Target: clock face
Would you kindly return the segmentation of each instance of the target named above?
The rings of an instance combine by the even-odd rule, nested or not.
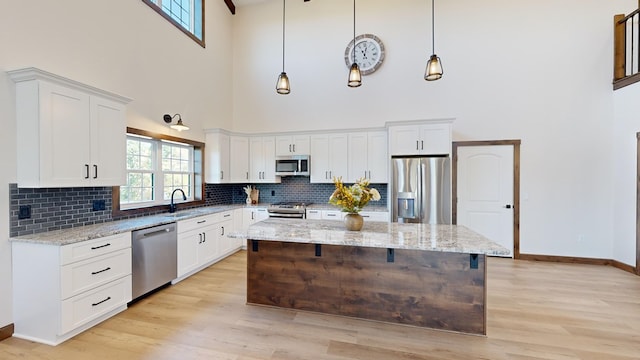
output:
[[[348,67],[350,67],[354,60],[354,54],[355,56],[355,61],[359,66],[362,75],[367,75],[376,71],[381,65],[384,59],[385,53],[384,45],[379,38],[371,34],[365,34],[355,37],[355,50],[354,47],[354,41],[351,41],[345,50],[345,62]]]

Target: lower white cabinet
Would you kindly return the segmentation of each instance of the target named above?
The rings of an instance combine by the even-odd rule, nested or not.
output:
[[[346,213],[338,210],[328,210],[310,209],[306,209],[306,219],[325,220],[343,220]],[[385,222],[389,221],[389,212],[385,211],[361,211],[360,214],[364,219],[366,221],[381,221]]]
[[[241,244],[234,239],[225,236],[234,230],[234,210],[202,216],[186,220],[178,221],[177,225],[178,239],[177,254],[178,278],[172,282],[175,283],[207,267],[240,249]]]
[[[51,345],[56,345],[66,340],[125,309],[132,296],[131,273],[131,232],[114,235],[67,245],[62,245],[23,242],[12,242],[13,298],[13,317],[15,329],[13,336]]]

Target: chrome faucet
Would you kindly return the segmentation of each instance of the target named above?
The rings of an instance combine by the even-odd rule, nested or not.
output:
[[[173,190],[171,197],[171,202],[169,208],[169,212],[172,213],[176,211],[176,206],[174,203],[174,194],[178,191],[180,191],[182,194],[183,200],[186,201],[187,199],[187,198],[183,190],[179,188],[177,188]]]

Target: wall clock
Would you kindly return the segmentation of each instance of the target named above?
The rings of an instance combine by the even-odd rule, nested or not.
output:
[[[363,34],[355,37],[355,56],[356,62],[360,68],[361,74],[366,75],[373,73],[382,65],[385,55],[385,49],[381,40],[376,36],[372,34]],[[348,68],[350,68],[353,62],[354,48],[354,41],[352,40],[346,47],[344,55],[345,62]]]

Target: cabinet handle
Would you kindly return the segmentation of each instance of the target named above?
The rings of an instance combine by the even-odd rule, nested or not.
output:
[[[249,177],[248,172],[246,172],[246,178],[248,181]]]
[[[91,247],[91,250],[94,250],[110,246],[111,245],[110,243],[106,243],[106,244],[95,247]]]
[[[416,150],[419,150],[419,142],[417,139],[416,144]]]
[[[90,273],[93,275],[94,275],[107,271],[111,269],[112,268],[109,267],[105,268],[105,269]]]
[[[334,217],[337,215],[333,214],[327,214],[328,217]]]
[[[254,220],[254,214],[256,213],[252,212],[251,213],[251,220]]]
[[[96,303],[92,303],[92,306],[96,306],[101,304],[111,299],[110,295],[109,297],[108,297],[105,299]]]
[[[289,152],[292,152],[292,146],[293,145],[289,144]]]
[[[94,169],[94,177],[92,178],[96,179],[98,176],[98,168],[96,164],[93,165]]]
[[[198,223],[196,224],[201,224],[206,222],[206,220],[201,220],[196,222]]]
[[[203,233],[203,243],[206,242],[206,233]]]
[[[85,170],[86,172],[85,179],[89,179],[89,165],[87,164],[85,164]]]
[[[332,172],[330,169],[329,174],[329,179],[332,179]]]
[[[425,141],[421,140],[421,150],[424,150],[424,142]]]
[[[295,153],[296,152],[295,148],[295,144],[293,144],[293,152]]]
[[[203,240],[202,242],[202,237],[203,233],[199,233],[198,236],[199,234],[199,244],[202,244]]]
[[[232,215],[230,214],[227,214],[223,215],[223,217],[229,217]]]
[[[222,170],[220,172],[220,178],[221,180],[224,179],[224,174]]]
[[[221,236],[224,236],[225,232],[225,230],[224,226],[221,227],[222,231]]]

